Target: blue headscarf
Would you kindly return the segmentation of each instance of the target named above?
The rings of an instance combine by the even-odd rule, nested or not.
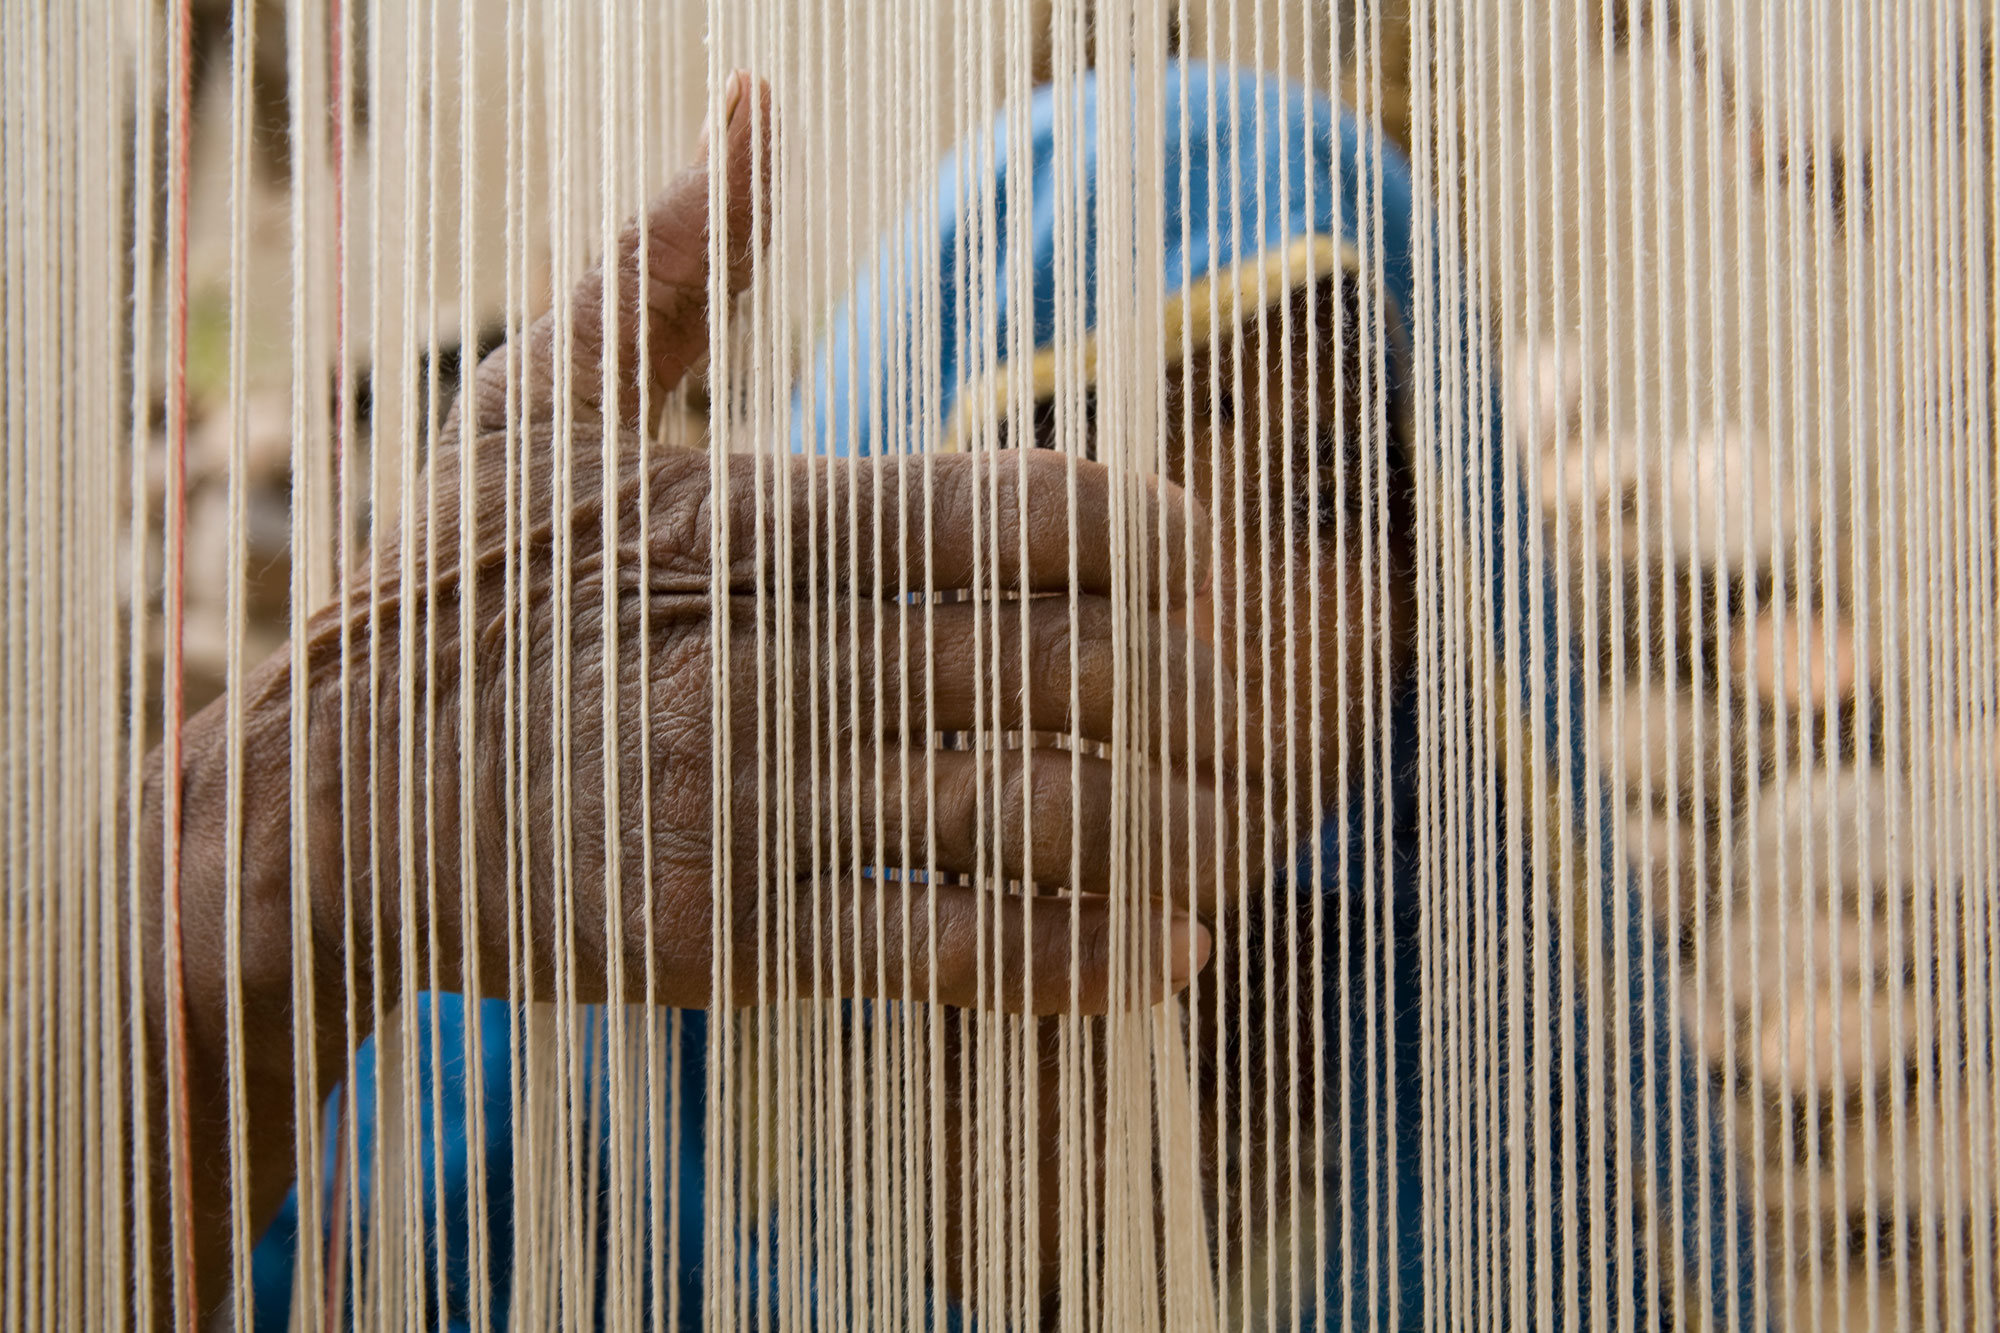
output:
[[[1016,154],[1007,115],[945,160],[932,196],[887,237],[871,271],[832,320],[800,400],[800,446],[827,453],[864,455],[914,449],[946,430],[971,382],[1014,344],[1015,264],[1032,267],[1031,345],[1044,353],[1055,341],[1064,225],[1081,268],[1085,333],[1098,326],[1099,80],[1088,73],[1065,94],[1043,86],[1028,105],[1026,153]],[[1353,117],[1283,79],[1177,61],[1166,72],[1164,119],[1164,293],[1171,305],[1201,284],[1221,284],[1221,309],[1251,311],[1258,296],[1276,300],[1280,281],[1302,284],[1334,263],[1371,268],[1394,311],[1413,310],[1412,203],[1408,166]],[[997,335],[988,348],[978,319],[960,308],[982,239],[995,253],[991,298]],[[912,343],[925,314],[934,315],[939,341],[934,359]],[[1015,209],[1029,209],[1027,254],[1013,252]],[[1067,125],[1073,158],[1065,164],[1058,150],[1058,125]],[[1075,181],[1081,204],[1062,197],[1065,178]],[[978,216],[990,189],[992,217]],[[1171,307],[1165,321],[1171,333],[1179,321]]]

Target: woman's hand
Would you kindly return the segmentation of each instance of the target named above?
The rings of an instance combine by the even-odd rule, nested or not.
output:
[[[1049,452],[853,460],[731,457],[719,488],[707,453],[648,450],[639,432],[642,382],[658,402],[708,351],[708,150],[620,240],[611,283],[598,269],[523,339],[482,363],[441,439],[411,522],[360,563],[343,596],[304,625],[304,856],[294,856],[292,651],[276,653],[238,691],[244,741],[232,761],[222,700],[184,728],[179,898],[185,972],[185,1069],[171,1072],[163,897],[145,900],[156,1238],[167,1238],[165,1088],[184,1077],[195,1287],[204,1310],[223,1295],[229,1254],[228,1070],[239,1062],[254,1111],[246,1125],[250,1234],[260,1234],[292,1180],[294,1106],[315,1105],[345,1072],[350,1038],[413,988],[509,993],[510,970],[539,998],[624,998],[690,1006],[790,992],[905,995],[1047,1013],[1112,1005],[1112,765],[1088,754],[939,744],[941,733],[1039,732],[1109,743],[1117,721],[1165,750],[1146,781],[1158,855],[1138,919],[1151,930],[1152,996],[1181,985],[1207,959],[1207,932],[1166,902],[1210,903],[1241,860],[1203,748],[1227,689],[1205,644],[1169,622],[1191,572],[1170,565],[1154,583],[1146,642],[1160,680],[1155,713],[1115,719],[1112,489],[1123,486],[1167,551],[1208,551],[1204,516],[1180,491]],[[750,202],[772,115],[737,96],[720,140],[729,159],[728,290],[746,285],[758,247]],[[294,910],[316,945],[305,990],[316,1063],[301,1090],[294,1058]],[[1061,892],[1026,923],[953,878],[977,874]],[[243,1033],[229,1036],[227,894],[232,860],[239,868]],[[162,887],[160,756],[148,775],[137,882]],[[243,838],[226,843],[231,778],[242,782]],[[965,592],[971,600],[908,600],[916,592]]]

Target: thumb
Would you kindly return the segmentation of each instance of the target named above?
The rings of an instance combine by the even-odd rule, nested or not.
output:
[[[760,204],[767,208],[774,125],[769,84],[756,79],[758,106],[754,112],[745,93],[754,81],[739,70],[723,86],[723,153],[715,155],[706,129],[695,158],[620,235],[610,264],[599,264],[581,278],[565,302],[538,320],[525,339],[526,413],[532,418],[551,414],[557,389],[557,321],[567,316],[570,329],[568,392],[578,412],[610,419],[627,428],[639,427],[642,372],[655,395],[670,391],[707,353],[709,341],[710,178],[718,160],[724,173],[727,289],[732,295],[749,284],[754,257],[768,237],[769,223],[754,216]],[[505,423],[485,418],[501,411],[506,400],[507,348],[492,353],[479,368],[479,412],[482,430]],[[616,347],[612,378],[606,383],[607,348]]]
[[[705,124],[696,160],[652,202],[644,219],[646,356],[657,391],[671,390],[708,352],[712,177],[719,161],[726,204],[723,243],[727,264],[725,289],[733,295],[748,286],[755,256],[769,240],[770,175],[775,126],[769,85],[738,70],[726,79],[722,92],[722,151],[715,153],[711,129]],[[629,271],[620,273],[620,292],[639,293],[638,235],[621,238],[621,264],[629,263]],[[621,336],[627,324],[636,331],[638,320],[621,321]],[[756,106],[745,93],[755,86]]]

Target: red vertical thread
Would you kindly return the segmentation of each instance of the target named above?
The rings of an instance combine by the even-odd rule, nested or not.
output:
[[[169,1177],[174,1196],[174,1226],[180,1327],[193,1329],[199,1318],[195,1280],[192,1136],[190,1122],[188,1029],[181,872],[182,738],[185,710],[183,666],[188,334],[188,210],[191,130],[191,0],[180,0],[173,9],[174,85],[170,109],[171,171],[169,285],[171,322],[168,428],[167,566],[163,593],[165,601],[163,780],[163,853],[167,927],[165,937],[167,986],[169,991],[169,1084],[174,1130],[171,1136]]]

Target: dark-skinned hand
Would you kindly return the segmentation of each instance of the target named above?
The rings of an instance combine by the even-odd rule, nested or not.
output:
[[[982,803],[975,767],[994,758],[940,738],[999,727],[1108,743],[1114,734],[1112,488],[1125,485],[1168,552],[1208,551],[1204,515],[1178,489],[1044,451],[889,459],[731,458],[721,490],[706,452],[648,449],[639,419],[708,354],[710,155],[708,148],[621,237],[616,253],[522,339],[482,362],[438,442],[408,523],[355,565],[342,596],[305,623],[304,856],[294,858],[291,648],[252,671],[240,689],[242,1044],[231,1051],[227,1018],[227,699],[184,727],[179,897],[185,976],[185,1093],[195,1306],[212,1309],[227,1291],[230,1210],[228,1066],[240,1059],[248,1095],[248,1220],[259,1235],[291,1183],[296,1104],[316,1104],[346,1072],[350,1040],[413,988],[509,993],[509,912],[522,916],[530,995],[709,1005],[719,950],[727,950],[734,1003],[757,997],[763,894],[820,892],[833,909],[791,942],[807,961],[790,984],[1050,1013],[1111,1007],[1111,763],[1089,754],[1004,752]],[[1202,738],[1136,715],[1148,735],[1177,734],[1145,781],[1153,812],[1175,811],[1138,917],[1165,969],[1139,1000],[1176,988],[1207,958],[1207,933],[1164,903],[1210,903],[1240,861]],[[170,1080],[161,754],[149,764],[138,845],[144,931],[154,1234],[167,1273],[165,1092]],[[792,662],[818,665],[838,699],[894,700],[820,733],[797,725],[793,764],[778,766],[755,721],[760,693],[771,704],[780,604],[791,603]],[[1231,695],[1206,645],[1171,622],[1181,592],[1206,574],[1166,562],[1147,611],[1163,716],[1184,717],[1190,690],[1204,720]],[[761,85],[756,109],[739,96],[718,140],[728,159],[728,291],[747,286],[757,252],[751,180],[767,167],[772,108]],[[1011,593],[984,709],[974,685],[995,637],[974,635],[974,602],[937,598],[929,653],[922,611],[897,595],[992,587]],[[729,787],[716,791],[714,537],[727,532]],[[781,866],[758,816],[767,803],[788,803],[801,845],[840,830],[848,869]],[[316,1063],[302,1089],[294,1059],[294,910],[315,942],[308,991]],[[1052,897],[1027,925],[954,877],[993,871]],[[925,872],[908,936],[875,894],[903,901],[902,869]],[[839,611],[817,642],[860,645],[858,656],[814,646],[805,612],[810,598]],[[997,571],[975,560],[975,509],[999,533]],[[728,910],[716,911],[717,866],[726,851]],[[1003,928],[981,948],[980,912]],[[815,531],[822,551],[819,583],[808,566]],[[828,743],[862,762],[828,765]],[[716,843],[719,802],[732,836]]]

